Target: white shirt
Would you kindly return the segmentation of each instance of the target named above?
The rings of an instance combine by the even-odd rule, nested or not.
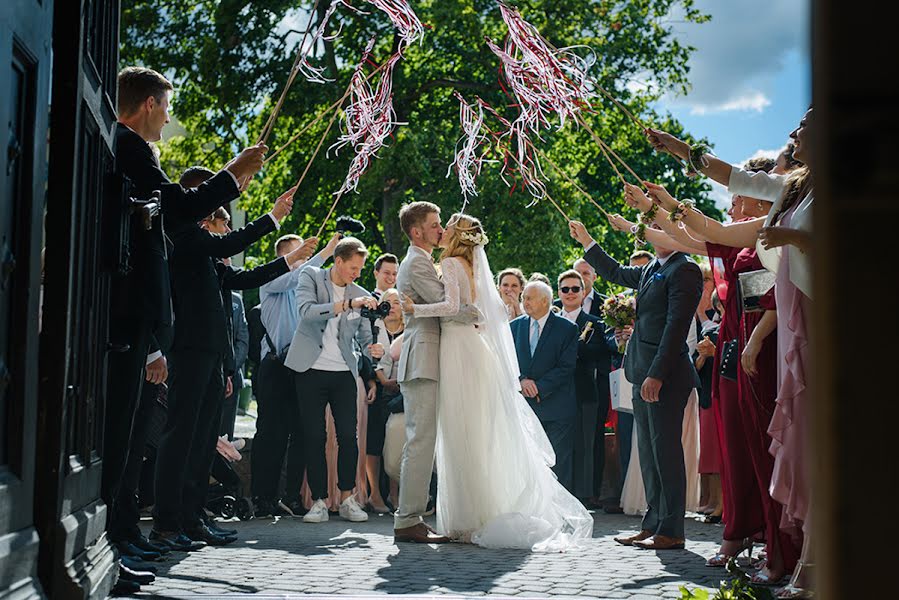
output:
[[[311,368],[316,370],[333,372],[346,371],[350,370],[340,351],[338,340],[338,331],[340,314],[328,320],[322,341],[322,352]],[[345,286],[338,286],[332,283],[333,293],[332,302],[336,304],[344,301],[346,289]]]
[[[675,254],[673,253],[669,255],[664,257],[658,256],[656,257],[658,262],[660,266],[664,266],[668,259],[669,259]]]
[[[582,303],[582,307],[585,313],[591,314],[592,304],[595,298],[594,290],[591,288],[590,292],[584,299]]]
[[[562,316],[567,319],[573,323],[575,323],[582,309],[579,307],[574,310],[570,312],[566,312],[563,307],[562,312]],[[584,308],[585,312],[588,311]]]

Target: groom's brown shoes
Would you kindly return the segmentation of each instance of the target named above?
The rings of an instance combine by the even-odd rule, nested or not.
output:
[[[419,523],[413,526],[399,529],[394,529],[394,539],[395,543],[406,542],[432,544],[439,544],[451,542],[450,538],[432,532],[428,526],[424,523]]]
[[[649,550],[683,550],[685,547],[685,540],[657,534],[651,538],[641,541],[634,541],[633,546]]]
[[[635,545],[635,542],[642,541],[652,537],[653,536],[653,532],[649,530],[642,530],[637,534],[633,536],[625,537],[617,537],[612,539],[618,543],[627,546],[631,546]]]

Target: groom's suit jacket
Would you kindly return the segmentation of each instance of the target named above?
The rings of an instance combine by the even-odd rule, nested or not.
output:
[[[689,328],[693,326],[695,313],[703,290],[702,275],[698,266],[683,253],[673,253],[662,266],[656,258],[644,267],[623,266],[605,252],[597,243],[585,253],[585,258],[603,279],[636,290],[637,314],[633,333],[624,360],[625,374],[628,380],[639,387],[647,377],[661,379],[667,387],[689,391],[700,384],[686,344]]]
[[[435,317],[418,317],[407,314],[402,347],[396,380],[401,383],[419,379],[439,381],[439,363],[440,319]],[[406,255],[399,267],[397,277],[397,287],[400,292],[410,297],[415,304],[431,304],[443,301],[445,295],[444,288],[429,253],[411,244]]]
[[[561,421],[572,420],[576,417],[577,405],[574,376],[577,359],[579,330],[577,326],[566,319],[555,315],[550,311],[533,355],[531,355],[529,339],[531,318],[525,314],[510,323],[516,348],[521,378],[528,378],[534,380],[540,394],[540,402],[528,397],[527,401],[541,421]]]

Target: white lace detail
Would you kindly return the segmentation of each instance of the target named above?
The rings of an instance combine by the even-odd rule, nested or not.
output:
[[[458,258],[446,258],[441,263],[442,280],[444,286],[445,296],[442,302],[431,304],[416,304],[414,310],[414,316],[418,318],[423,317],[446,317],[456,315],[462,304],[471,304],[471,292],[468,278],[463,265]]]

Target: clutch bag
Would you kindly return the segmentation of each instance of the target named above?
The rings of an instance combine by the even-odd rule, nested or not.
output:
[[[761,298],[772,289],[775,284],[776,274],[764,269],[748,272],[738,274],[739,286],[742,308],[744,312],[760,312],[765,310],[761,305]]]

